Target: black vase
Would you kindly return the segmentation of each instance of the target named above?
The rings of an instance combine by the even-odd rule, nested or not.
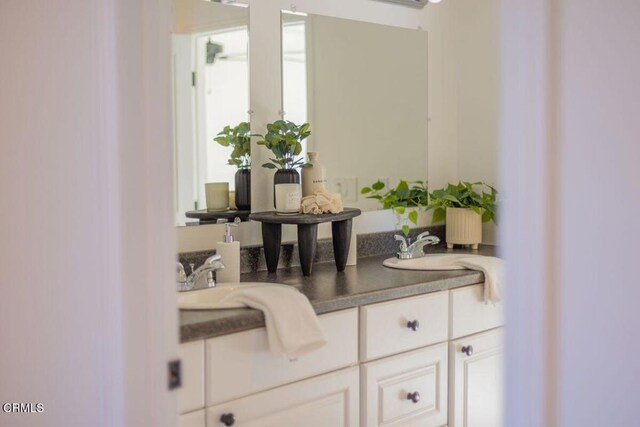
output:
[[[274,209],[275,207],[275,203],[276,199],[275,194],[275,184],[295,183],[300,184],[300,176],[297,170],[293,169],[280,169],[275,172],[274,178],[274,198],[273,196],[274,203]]]
[[[235,175],[235,203],[238,210],[250,210],[251,204],[251,169],[238,169]]]

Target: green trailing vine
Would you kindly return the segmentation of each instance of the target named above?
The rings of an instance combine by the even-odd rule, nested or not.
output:
[[[401,180],[395,188],[391,188],[385,191],[386,184],[378,180],[370,186],[361,189],[361,194],[366,195],[367,198],[376,200],[381,204],[384,209],[392,209],[396,216],[398,226],[406,237],[410,231],[410,223],[417,225],[418,221],[418,211],[410,208],[424,208],[428,205],[429,199],[428,187],[425,181],[409,181]]]

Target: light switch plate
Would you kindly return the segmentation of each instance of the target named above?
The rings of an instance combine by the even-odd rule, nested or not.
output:
[[[340,177],[335,179],[335,184],[338,190],[342,197],[343,202],[356,202],[358,199],[358,192],[357,177]]]

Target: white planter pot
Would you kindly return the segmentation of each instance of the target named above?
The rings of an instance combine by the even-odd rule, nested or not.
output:
[[[480,215],[470,209],[462,208],[446,208],[446,240],[448,248],[453,248],[453,244],[471,245],[472,249],[478,249],[478,244],[482,242],[482,219]]]

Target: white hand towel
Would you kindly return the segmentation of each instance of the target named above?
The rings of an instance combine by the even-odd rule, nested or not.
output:
[[[466,268],[483,272],[485,277],[484,292],[484,301],[487,303],[491,302],[495,304],[503,299],[504,265],[504,261],[498,257],[480,256],[475,256],[458,259],[452,263]]]
[[[281,285],[265,285],[262,286],[236,290],[223,299],[222,303],[231,302],[241,303],[249,307],[261,310],[264,314],[270,350],[275,356],[287,356],[290,360],[311,352],[325,345],[327,341],[316,315],[308,299],[295,288]]]

